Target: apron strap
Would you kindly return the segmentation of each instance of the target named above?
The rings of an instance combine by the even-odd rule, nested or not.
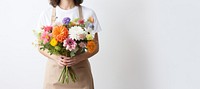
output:
[[[82,19],[83,19],[82,6],[80,5],[78,6],[79,12],[79,18]]]
[[[53,25],[54,21],[55,23],[56,17],[56,8],[52,8],[52,12],[51,21],[51,25]]]

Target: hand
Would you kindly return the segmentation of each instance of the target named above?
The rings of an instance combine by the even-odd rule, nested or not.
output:
[[[67,66],[70,66],[68,67],[73,66],[86,59],[87,58],[80,57],[82,56],[76,55],[78,56],[75,56],[69,59],[67,59]]]
[[[69,67],[77,64],[82,61],[86,59],[86,58],[79,55],[73,57],[72,58],[64,56],[58,56],[58,58],[57,63],[61,66],[65,66]]]
[[[57,61],[58,65],[63,66],[69,66],[66,64],[70,61],[67,60],[71,58],[70,57],[62,56],[58,56]]]

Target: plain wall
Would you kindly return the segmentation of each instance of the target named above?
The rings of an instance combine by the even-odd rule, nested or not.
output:
[[[200,0],[114,0],[85,0],[83,4],[84,5],[95,10],[103,30],[99,33],[100,45],[100,52],[90,59],[95,85],[95,89],[200,89],[199,82],[200,84],[200,59],[200,11]],[[36,26],[40,13],[49,7],[48,0],[3,0],[0,4],[0,46],[1,44],[0,53],[0,89],[42,89],[45,68],[46,58],[41,55],[31,44],[34,38],[32,31]]]

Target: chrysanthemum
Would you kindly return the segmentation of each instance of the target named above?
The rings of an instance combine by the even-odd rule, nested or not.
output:
[[[93,53],[95,50],[96,49],[96,45],[94,41],[92,40],[93,41],[88,41],[87,44],[87,50],[89,53]]]
[[[69,38],[67,39],[65,39],[63,45],[63,46],[67,48],[65,49],[71,51],[74,50],[76,48],[77,44],[73,39]]]
[[[73,39],[74,40],[83,40],[85,38],[86,32],[85,32],[83,28],[82,30],[82,28],[78,26],[73,26],[75,27],[71,27],[69,30],[69,37]]]
[[[62,43],[68,36],[68,29],[64,26],[55,26],[53,29],[52,33],[54,38],[58,41]]]

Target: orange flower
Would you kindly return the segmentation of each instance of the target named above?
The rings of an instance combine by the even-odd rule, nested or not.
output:
[[[94,18],[92,17],[90,17],[88,18],[89,22],[94,23]]]
[[[92,40],[93,41],[88,41],[87,44],[87,49],[89,53],[93,53],[95,51],[96,47],[96,45],[94,41]]]
[[[52,34],[54,38],[58,41],[62,43],[68,36],[68,29],[64,26],[55,26],[53,29]]]

